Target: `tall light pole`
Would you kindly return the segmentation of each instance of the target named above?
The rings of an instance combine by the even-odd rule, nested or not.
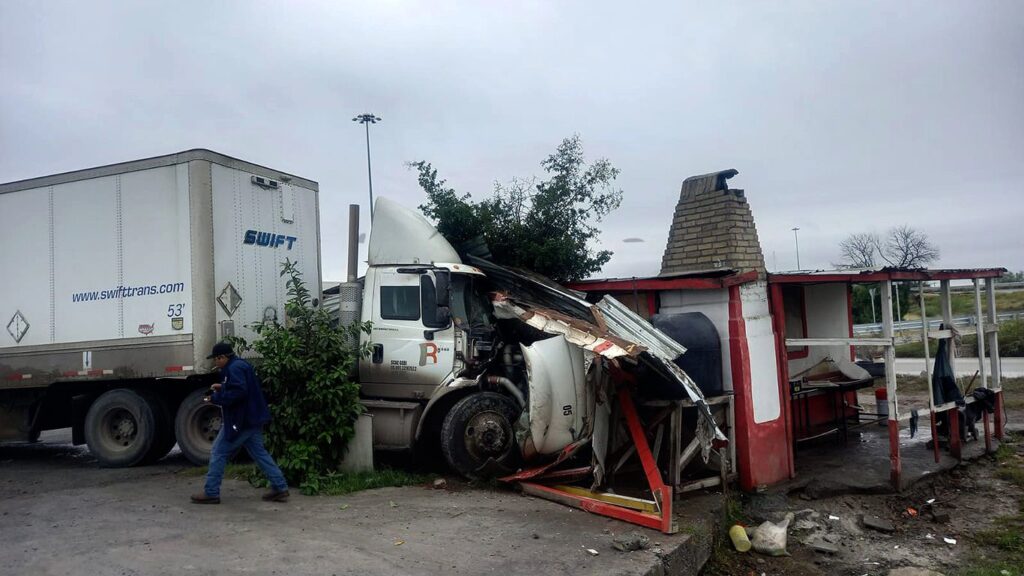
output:
[[[794,234],[796,248],[796,252],[797,270],[802,269],[800,263],[799,246],[798,235],[799,227],[795,227],[791,229],[793,230]]]
[[[369,189],[371,223],[373,219],[373,212],[372,175],[370,153],[369,125],[383,120],[370,113],[365,113],[356,116],[352,120],[360,123],[365,126],[366,136],[367,158],[367,162]]]

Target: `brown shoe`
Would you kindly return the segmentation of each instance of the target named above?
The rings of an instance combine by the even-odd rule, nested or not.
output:
[[[270,502],[286,502],[290,494],[287,489],[280,491],[272,489],[272,490],[262,495],[262,500]]]
[[[204,493],[198,493],[191,496],[191,502],[198,504],[220,504],[220,496],[210,496]]]

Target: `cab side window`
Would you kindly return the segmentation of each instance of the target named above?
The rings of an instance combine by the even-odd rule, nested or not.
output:
[[[420,316],[420,289],[416,286],[381,286],[380,291],[381,318],[389,320],[418,320]]]

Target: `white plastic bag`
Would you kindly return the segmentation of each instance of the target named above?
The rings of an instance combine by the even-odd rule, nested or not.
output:
[[[794,513],[788,513],[785,517],[783,521],[777,524],[766,521],[753,530],[751,538],[751,542],[753,550],[760,553],[771,556],[788,556],[789,554],[786,549],[787,543],[787,535],[788,527],[794,517]]]

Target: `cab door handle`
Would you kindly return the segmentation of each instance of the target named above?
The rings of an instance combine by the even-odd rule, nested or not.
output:
[[[379,364],[383,362],[383,353],[384,349],[382,344],[374,344],[372,347],[372,363]]]

